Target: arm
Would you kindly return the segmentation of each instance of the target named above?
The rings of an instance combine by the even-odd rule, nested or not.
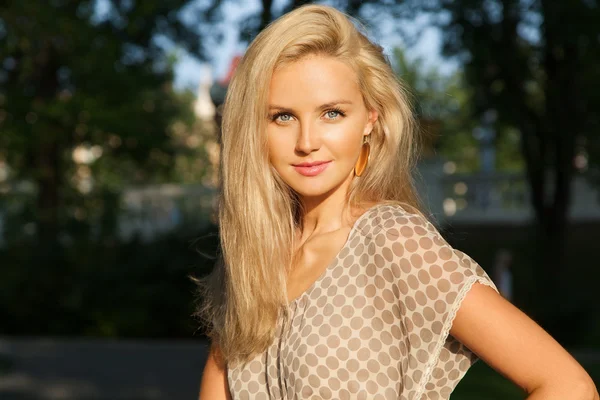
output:
[[[457,312],[450,334],[469,348],[490,366],[526,391],[530,400],[600,400],[599,395],[591,378],[570,354],[535,322],[488,286],[475,283],[466,296]]]
[[[200,387],[199,400],[231,400],[226,377],[226,368],[220,357],[220,353],[217,345],[212,345],[204,368]]]

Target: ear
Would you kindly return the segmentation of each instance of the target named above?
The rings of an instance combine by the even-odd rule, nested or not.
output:
[[[370,134],[373,129],[374,125],[378,118],[378,112],[374,110],[370,110],[369,113],[368,121],[365,127],[364,133],[363,133],[365,136]]]

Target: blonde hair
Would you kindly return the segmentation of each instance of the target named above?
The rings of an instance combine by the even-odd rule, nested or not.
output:
[[[227,363],[246,362],[267,348],[274,338],[277,321],[282,312],[287,316],[286,278],[292,264],[294,231],[301,225],[303,211],[296,195],[281,179],[269,163],[266,138],[268,89],[273,72],[281,65],[294,62],[310,55],[333,57],[351,66],[356,73],[366,108],[377,111],[379,115],[370,136],[371,160],[362,176],[353,180],[347,195],[348,206],[355,208],[367,203],[397,202],[419,210],[412,177],[416,154],[415,121],[406,89],[397,79],[381,47],[371,42],[353,23],[351,17],[329,6],[305,5],[286,14],[270,24],[252,42],[237,68],[227,91],[222,120],[222,139],[218,214],[220,230],[221,254],[213,272],[206,280],[199,280],[201,305],[195,314],[208,325],[207,334],[220,349],[222,360]]]

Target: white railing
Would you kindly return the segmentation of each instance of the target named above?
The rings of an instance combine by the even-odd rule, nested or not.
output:
[[[420,165],[421,178],[418,183],[418,190],[429,207],[429,211],[438,225],[450,222],[458,223],[495,224],[501,223],[524,224],[533,220],[534,214],[530,202],[529,188],[523,174],[509,173],[477,174],[443,174],[439,162]],[[146,242],[163,233],[186,230],[198,232],[215,220],[214,207],[216,189],[200,185],[185,185],[170,184],[128,189],[122,193],[120,209],[118,215],[118,238],[127,241],[136,235]],[[598,190],[587,182],[583,176],[576,176],[572,185],[572,202],[569,212],[569,219],[574,222],[589,221],[600,221],[600,196]],[[8,210],[0,209],[0,247],[3,242],[3,216]],[[30,222],[24,225],[23,230],[34,228],[35,222]]]
[[[477,223],[528,223],[535,217],[530,201],[530,192],[528,184],[523,174],[509,173],[494,173],[492,174],[456,174],[441,176],[440,181],[442,198],[435,200],[441,202],[445,219],[454,222]],[[584,176],[577,175],[572,182],[572,199],[568,215],[569,220],[576,222],[592,220],[600,220],[600,199],[598,190],[589,183]]]
[[[419,188],[433,213],[438,222],[493,224],[498,223],[523,224],[533,221],[534,214],[530,201],[529,187],[523,174],[513,173],[471,174],[457,174],[429,173],[422,170],[422,183]],[[120,238],[129,238],[137,232],[144,239],[149,239],[154,235],[192,225],[199,228],[208,224],[214,209],[215,189],[198,186],[163,185],[144,189],[133,189],[125,191],[122,201],[123,213],[119,219]],[[600,220],[600,198],[598,190],[587,182],[583,176],[576,176],[573,182],[572,204],[570,208],[569,217],[572,221]]]
[[[215,189],[201,185],[184,185],[169,184],[152,186],[144,188],[129,189],[124,192],[121,202],[121,212],[118,219],[118,236],[122,239],[129,239],[135,235],[139,235],[142,240],[149,240],[158,235],[176,230],[187,229],[197,232],[216,220],[214,215]]]
[[[125,189],[121,194],[119,209],[117,213],[117,238],[124,241],[130,240],[136,236],[143,241],[149,241],[162,234],[173,232],[182,232],[197,233],[216,220],[214,215],[215,189],[201,185],[188,185],[166,184],[135,188]],[[0,204],[0,248],[6,244],[6,231],[5,222],[8,216],[20,213],[22,206],[27,201],[11,201],[15,209],[8,209],[6,201]],[[14,199],[31,199],[35,196],[35,192],[31,190],[22,190],[4,194]],[[20,233],[29,236],[35,235],[37,227],[36,221],[23,221]],[[97,236],[100,225],[98,221],[92,223],[92,238]],[[64,233],[59,239],[67,244],[72,240]]]

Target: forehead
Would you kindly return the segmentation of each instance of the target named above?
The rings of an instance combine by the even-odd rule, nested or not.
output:
[[[286,106],[307,104],[325,103],[334,98],[342,98],[350,100],[358,100],[361,96],[356,74],[350,65],[331,57],[321,56],[309,56],[297,61],[285,64],[276,69],[271,80],[269,90],[269,99],[270,103],[280,104],[285,103]]]

